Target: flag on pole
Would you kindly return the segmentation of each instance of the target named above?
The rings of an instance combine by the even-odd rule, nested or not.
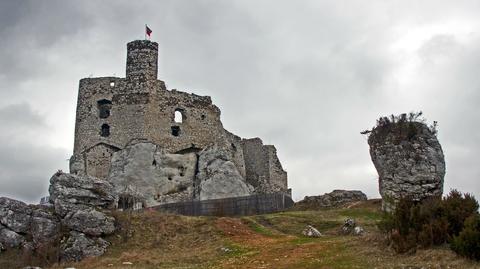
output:
[[[146,36],[147,34],[149,38],[150,37],[152,32],[152,31],[146,24],[145,26]]]

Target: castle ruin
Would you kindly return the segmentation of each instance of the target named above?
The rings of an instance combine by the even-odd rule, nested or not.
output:
[[[147,40],[137,40],[127,43],[126,77],[102,77],[80,79],[79,86],[75,130],[74,151],[70,161],[70,170],[72,174],[93,176],[113,182],[120,197],[135,196],[141,198],[143,206],[150,206],[173,202],[231,197],[265,193],[290,193],[287,184],[287,176],[277,156],[275,147],[271,145],[264,145],[259,138],[243,139],[225,130],[220,119],[220,109],[213,104],[209,96],[201,96],[166,88],[165,83],[157,78],[158,68],[158,43]]]

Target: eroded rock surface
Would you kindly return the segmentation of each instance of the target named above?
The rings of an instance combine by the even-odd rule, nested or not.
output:
[[[79,260],[85,257],[97,256],[104,253],[108,243],[98,236],[109,234],[115,232],[114,218],[101,211],[113,208],[117,200],[113,187],[109,182],[92,177],[67,174],[59,171],[53,175],[50,181],[50,200],[53,206],[29,205],[22,202],[7,198],[0,198],[0,243],[3,248],[22,248],[32,252],[37,251],[40,247],[50,244],[55,247],[66,227],[70,237],[64,239],[61,248],[60,259],[65,260]]]
[[[110,234],[115,231],[114,218],[107,215],[94,209],[87,210],[80,210],[68,213],[62,221],[63,224],[72,230],[84,233],[88,235],[97,236]]]
[[[11,230],[0,225],[0,242],[4,247],[15,248],[22,246],[25,241],[25,237]]]
[[[144,207],[148,207],[166,203],[196,200],[215,199],[250,195],[253,191],[253,187],[246,183],[234,162],[231,152],[222,148],[214,146],[200,152],[167,153],[155,144],[147,142],[132,144],[114,154],[108,179],[115,187],[115,191],[120,198],[119,207],[123,207],[123,198],[136,200],[132,203],[142,202]],[[132,204],[128,200],[126,204]]]
[[[332,192],[317,196],[307,196],[302,200],[296,203],[296,207],[301,208],[320,208],[337,207],[355,202],[362,201],[367,201],[367,196],[363,192],[356,190],[334,190]]]
[[[34,246],[54,241],[59,236],[60,224],[59,218],[55,214],[52,208],[44,207],[38,207],[32,206],[31,227],[31,233]]]
[[[410,122],[406,121],[387,124],[375,127],[371,132],[368,140],[371,158],[379,175],[379,183],[380,193],[382,197],[382,207],[388,211],[393,209],[396,202],[402,197],[408,197],[419,200],[432,196],[441,196],[443,191],[443,184],[445,172],[445,166],[444,155],[440,144],[434,132],[426,125],[420,122]]]
[[[196,153],[174,154],[166,153],[159,147],[152,143],[146,142],[142,142],[127,146],[124,150],[116,152],[113,156],[111,167],[108,179],[115,187],[115,191],[119,197],[132,197],[137,201],[143,203],[144,207],[157,205],[163,203],[191,200],[193,193],[193,184],[197,159]]]
[[[198,167],[199,172],[197,176],[199,199],[203,200],[225,198],[230,197],[247,196],[253,193],[253,187],[245,182],[245,180],[241,175],[234,163],[229,157],[228,153],[220,148],[214,147],[202,151],[199,156]]]
[[[81,176],[58,172],[50,179],[50,185],[49,189],[50,195],[50,202],[54,205],[56,213],[63,217],[69,212],[87,209],[93,207],[106,208],[104,209],[113,208],[117,198],[114,191],[113,185],[103,180],[88,176]]]
[[[28,206],[28,205],[20,201],[4,197],[0,197],[0,223],[9,229],[15,232],[20,233],[27,233],[30,229],[31,216],[32,210]]]
[[[78,261],[86,257],[94,257],[102,255],[110,244],[102,238],[92,238],[82,233],[74,231],[71,231],[68,238],[61,246],[61,259],[64,261]]]

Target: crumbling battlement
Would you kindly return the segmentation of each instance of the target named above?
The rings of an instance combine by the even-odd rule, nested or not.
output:
[[[210,96],[201,96],[172,89],[168,90],[163,81],[157,79],[158,67],[158,44],[147,40],[137,40],[127,44],[126,78],[110,77],[88,78],[81,79],[79,85],[74,146],[74,154],[71,159],[71,173],[84,174],[106,179],[109,174],[113,155],[136,141],[147,141],[160,147],[165,154],[196,154],[205,149],[214,146],[221,149],[234,164],[240,175],[248,183],[255,187],[255,192],[264,193],[279,191],[287,192],[287,176],[277,157],[275,146],[265,146],[259,138],[251,139],[243,139],[225,130],[220,119],[220,109],[213,104]]]

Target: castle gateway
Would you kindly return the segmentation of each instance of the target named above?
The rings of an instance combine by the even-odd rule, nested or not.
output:
[[[70,161],[70,169],[73,174],[94,176],[110,181],[115,184],[119,196],[125,198],[124,203],[131,204],[133,198],[144,207],[176,202],[226,198],[256,194],[281,193],[289,194],[287,183],[287,174],[283,169],[277,156],[275,147],[271,145],[264,145],[259,138],[243,139],[225,130],[220,119],[220,109],[212,103],[211,98],[174,90],[168,90],[163,81],[157,79],[158,43],[147,40],[136,40],[127,44],[126,78],[102,77],[81,79],[79,85],[74,144],[74,153]]]

